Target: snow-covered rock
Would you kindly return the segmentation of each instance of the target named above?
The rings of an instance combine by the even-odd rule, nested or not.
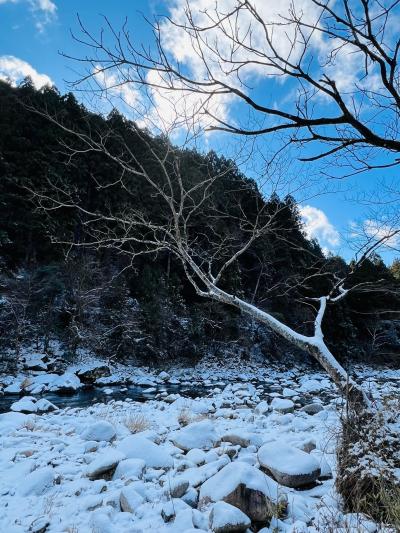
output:
[[[105,477],[111,477],[114,473],[119,462],[125,459],[125,455],[119,451],[109,448],[107,448],[99,454],[86,468],[86,474],[89,479],[102,479]]]
[[[314,415],[324,410],[324,408],[321,404],[317,403],[310,403],[312,404],[307,404],[300,409],[301,411],[305,412],[310,415]]]
[[[12,411],[24,413],[37,413],[36,398],[27,396],[22,398],[18,401],[13,403],[10,408]]]
[[[271,410],[271,408],[267,401],[263,400],[264,401],[259,402],[255,408],[256,413],[263,415],[267,413]]]
[[[76,373],[80,381],[84,383],[91,384],[100,378],[109,377],[111,374],[110,368],[106,365],[100,365],[85,367],[80,368]]]
[[[289,487],[296,488],[314,483],[320,474],[320,467],[318,461],[310,454],[281,442],[276,442],[263,445],[258,451],[258,459],[263,470],[273,477],[279,484]]]
[[[208,449],[212,448],[214,446],[218,439],[213,423],[209,420],[204,420],[204,421],[192,423],[185,427],[170,434],[169,438],[175,445],[185,451],[188,451],[193,448]]]
[[[143,497],[136,491],[134,487],[127,486],[122,489],[120,496],[120,505],[122,511],[127,512],[134,513],[145,501]]]
[[[204,464],[206,460],[206,454],[204,451],[197,448],[192,448],[194,449],[189,450],[186,455],[185,457],[190,461],[198,465]]]
[[[84,440],[91,441],[98,441],[96,442],[104,441],[109,442],[115,437],[116,433],[115,427],[111,423],[107,421],[100,421],[92,424],[88,427],[82,432],[81,436]]]
[[[22,381],[17,381],[15,382],[10,384],[4,388],[4,393],[9,394],[19,394],[21,393],[21,389]]]
[[[165,487],[165,493],[168,497],[177,498],[181,498],[185,494],[189,487],[189,481],[186,480],[179,476],[178,477],[170,479],[166,482]]]
[[[170,374],[164,371],[162,371],[158,374],[158,378],[162,380],[162,381],[166,381],[170,379]]]
[[[35,404],[37,411],[37,413],[45,413],[54,411],[58,411],[58,407],[46,399],[44,398],[40,398],[42,399],[37,400]]]
[[[121,461],[118,465],[113,476],[113,479],[129,479],[133,480],[142,478],[146,465],[145,461],[143,459],[135,458],[127,459]]]
[[[117,449],[125,454],[126,458],[136,458],[144,460],[147,467],[154,468],[171,468],[173,465],[173,460],[170,454],[162,447],[143,437],[136,435],[132,435],[123,439],[118,445]]]
[[[30,359],[27,359],[23,364],[23,366],[25,370],[38,371],[47,371],[48,367],[48,365],[39,358],[34,358]]]
[[[228,464],[214,476],[209,479],[201,486],[199,500],[200,505],[212,502],[224,501],[238,508],[250,518],[253,522],[263,522],[269,519],[276,511],[276,505],[279,501],[279,485],[272,479],[263,473],[258,469],[243,462],[237,461]]]
[[[56,377],[49,385],[49,391],[60,392],[73,392],[80,388],[82,384],[77,376],[73,373],[68,373],[68,372]]]
[[[272,400],[271,405],[272,409],[273,409],[283,414],[290,413],[294,411],[294,404],[292,400],[288,399],[278,398],[277,397]]]
[[[247,447],[253,445],[259,447],[262,442],[261,436],[253,433],[247,432],[246,430],[239,429],[239,430],[230,432],[225,434],[220,439],[225,442],[229,442],[234,445],[238,445],[242,447]]]
[[[38,468],[40,469],[35,470],[26,476],[21,481],[21,485],[19,489],[19,494],[22,496],[30,496],[32,495],[39,496],[45,493],[49,489],[53,486],[55,480],[55,476],[54,469],[50,467]]]
[[[251,526],[251,522],[248,516],[239,509],[225,502],[221,501],[214,504],[211,511],[209,519],[209,528],[215,533],[243,533]]]

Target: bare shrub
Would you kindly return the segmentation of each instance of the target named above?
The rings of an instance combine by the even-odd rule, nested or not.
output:
[[[184,427],[185,426],[186,426],[192,422],[192,417],[188,409],[187,408],[183,408],[180,412],[177,419],[179,424]]]
[[[151,425],[149,421],[145,417],[145,416],[139,413],[135,413],[127,416],[124,421],[124,425],[128,428],[130,432],[134,434],[139,433],[148,429],[150,429]]]
[[[384,402],[380,412],[358,414],[353,412],[342,420],[342,433],[337,451],[338,465],[338,473],[336,483],[337,488],[343,499],[346,510],[357,513],[365,513],[380,523],[387,523],[400,528],[400,485],[394,474],[395,470],[400,467],[400,445],[396,428],[396,424],[398,417],[398,402]]]

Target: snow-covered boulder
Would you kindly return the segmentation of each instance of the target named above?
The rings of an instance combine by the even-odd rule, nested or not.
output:
[[[17,381],[10,384],[4,388],[4,393],[7,394],[19,394],[21,393],[21,389],[22,381]]]
[[[144,460],[148,468],[171,468],[173,465],[173,460],[170,454],[162,447],[143,437],[136,435],[132,435],[123,439],[118,445],[117,449],[121,452],[125,454],[126,458],[136,458]]]
[[[122,489],[120,496],[120,505],[122,511],[127,512],[134,513],[137,508],[145,502],[144,498],[136,491],[134,487],[127,486]]]
[[[32,358],[28,359],[23,363],[23,367],[25,370],[36,371],[47,371],[48,367],[48,366],[42,359],[38,357],[39,358]]]
[[[267,401],[263,400],[264,401],[259,402],[255,408],[255,412],[258,414],[264,415],[265,414],[269,411],[271,410],[271,408]]]
[[[294,404],[292,400],[288,399],[278,398],[277,397],[272,400],[271,405],[272,409],[273,409],[283,414],[290,413],[294,411]]]
[[[21,398],[19,401],[15,402],[11,405],[10,409],[15,412],[28,413],[37,413],[36,398],[28,396],[25,397]]]
[[[40,468],[30,473],[21,480],[21,485],[18,492],[22,496],[30,496],[32,495],[39,496],[43,494],[50,488],[53,486],[55,479],[55,474],[53,468],[49,467],[43,467],[45,468]]]
[[[107,377],[111,375],[110,368],[106,365],[98,364],[100,365],[96,365],[89,367],[82,367],[77,371],[77,375],[80,381],[87,384],[93,384],[97,379]]]
[[[110,448],[106,448],[103,452],[96,457],[88,466],[86,470],[86,474],[88,478],[93,480],[98,479],[111,478],[114,473],[119,462],[125,459],[125,455],[118,451]]]
[[[295,488],[311,484],[316,481],[320,474],[320,467],[318,461],[310,454],[281,442],[267,443],[258,450],[258,460],[263,470],[274,478],[280,484],[288,487]]]
[[[284,386],[282,393],[282,394],[284,398],[291,398],[297,396],[298,396],[298,392],[295,391],[295,390],[285,387]]]
[[[170,379],[170,374],[166,373],[168,372],[162,371],[158,374],[158,378],[162,380],[162,381],[166,381]]]
[[[113,480],[120,479],[129,479],[133,480],[142,478],[146,465],[145,460],[136,458],[130,459],[126,459],[121,461],[118,465],[113,476]]]
[[[239,509],[225,502],[221,501],[214,504],[209,517],[209,528],[215,533],[243,533],[251,526],[251,522],[248,516]]]
[[[84,440],[91,441],[98,441],[96,442],[104,441],[109,442],[115,437],[116,433],[115,427],[109,422],[105,421],[99,421],[91,425],[82,432],[81,436]]]
[[[79,379],[75,374],[67,372],[59,376],[53,380],[49,386],[49,391],[60,392],[60,393],[65,392],[74,392],[82,386],[82,385]]]
[[[43,413],[50,412],[58,410],[58,407],[46,399],[44,398],[40,398],[42,399],[37,400],[35,404],[37,411],[37,413]]]
[[[221,441],[225,442],[229,442],[234,445],[238,445],[242,447],[247,447],[251,445],[257,446],[257,447],[261,446],[262,442],[261,436],[253,433],[248,432],[244,430],[238,430],[234,431],[231,431],[225,434],[221,437]]]
[[[165,493],[168,497],[177,498],[181,498],[186,492],[189,487],[189,481],[186,480],[179,476],[178,477],[170,479],[166,482],[165,487]]]
[[[254,522],[264,522],[271,518],[276,512],[276,507],[279,502],[279,485],[272,479],[256,468],[240,461],[236,461],[227,465],[216,474],[210,478],[201,486],[199,498],[199,505],[203,505],[209,502],[217,502],[222,500],[238,508],[244,513]]]
[[[185,457],[190,461],[198,465],[204,464],[206,461],[206,454],[204,451],[197,448],[192,448],[194,449],[189,450],[186,455]]]
[[[301,411],[305,412],[310,415],[314,415],[324,410],[324,408],[321,404],[317,403],[310,403],[312,404],[307,404],[300,409]]]
[[[192,423],[185,427],[170,434],[169,438],[177,447],[185,451],[188,451],[193,448],[208,449],[212,448],[214,446],[218,439],[213,423],[209,420],[204,420],[204,421]]]

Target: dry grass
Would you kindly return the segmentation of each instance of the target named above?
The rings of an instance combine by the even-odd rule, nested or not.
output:
[[[180,426],[184,427],[191,423],[192,421],[192,416],[187,408],[183,408],[180,412],[178,416],[177,420],[180,425]]]
[[[191,413],[189,409],[187,408],[183,408],[180,412],[177,418],[178,423],[183,427],[187,426],[187,425],[195,422],[199,422],[206,419],[210,419],[214,417],[212,415],[211,413],[199,414],[196,415]]]
[[[145,416],[139,413],[135,413],[127,416],[124,421],[124,424],[129,430],[132,434],[139,433],[148,429],[150,429],[151,425],[149,421],[147,420]]]
[[[27,377],[22,381],[21,385],[21,389],[23,389],[23,390],[32,384],[33,382],[30,378]]]
[[[27,420],[22,424],[21,428],[26,429],[24,430],[30,431],[32,432],[40,429],[38,425],[33,421],[35,420]]]

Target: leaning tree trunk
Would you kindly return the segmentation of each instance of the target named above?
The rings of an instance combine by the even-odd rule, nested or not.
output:
[[[347,400],[347,413],[342,419],[342,431],[337,450],[338,468],[336,486],[343,499],[344,508],[348,511],[367,514],[380,521],[400,526],[399,518],[393,512],[400,489],[399,484],[393,473],[396,468],[400,468],[400,444],[397,432],[388,421],[390,413],[373,407],[362,387],[353,381],[342,366],[337,361],[324,342],[321,327],[321,323],[325,310],[326,298],[320,298],[321,307],[315,322],[315,335],[310,337],[299,334],[266,312],[214,286],[209,287],[209,295],[216,300],[236,307],[245,313],[262,322],[289,341],[312,355],[323,367]]]
[[[316,334],[313,336],[307,336],[298,333],[275,318],[270,314],[214,286],[208,289],[212,298],[218,301],[237,307],[243,312],[251,316],[261,322],[266,324],[273,330],[293,344],[306,351],[312,355],[320,364],[324,368],[339,390],[348,401],[350,408],[358,412],[363,411],[368,412],[370,409],[370,403],[368,398],[362,387],[352,380],[344,369],[329,350],[324,341],[321,329],[321,323],[325,306],[325,302],[323,302],[322,313],[316,318]]]

